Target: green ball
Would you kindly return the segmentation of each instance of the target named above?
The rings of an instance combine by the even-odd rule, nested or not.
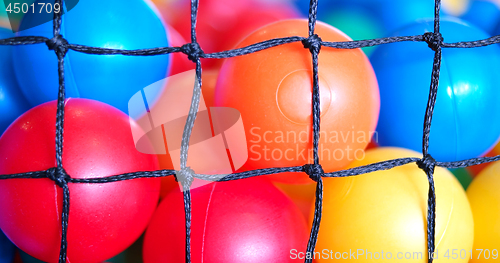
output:
[[[37,0],[26,0],[10,1],[0,0],[0,27],[6,27],[10,29],[14,29],[16,32],[19,27],[21,21],[25,14],[21,11],[22,12],[15,13],[14,11],[8,12],[6,8],[9,7],[4,5],[11,3],[10,10],[14,10],[13,4],[16,3],[22,4],[19,6],[23,6],[21,5],[26,4],[29,6],[33,4]]]
[[[143,235],[137,241],[124,251],[118,255],[104,262],[108,263],[142,263],[142,255]],[[23,263],[45,263],[37,259],[20,250],[19,251],[20,255]]]
[[[24,252],[25,251],[19,250],[19,252],[21,259],[23,263],[44,263],[44,262],[33,257]]]
[[[108,260],[105,261],[108,263],[142,263],[142,254],[143,240],[143,236],[141,236],[137,241],[124,251],[118,255]]]
[[[354,40],[363,40],[379,38],[383,37],[384,32],[383,29],[383,25],[373,15],[360,8],[346,6],[348,7],[339,7],[327,13],[323,19],[327,23],[337,28]],[[366,55],[369,56],[373,51],[375,47],[362,48]]]
[[[450,169],[450,170],[455,176],[461,184],[465,191],[473,180],[473,176],[464,168],[459,168],[457,169]]]

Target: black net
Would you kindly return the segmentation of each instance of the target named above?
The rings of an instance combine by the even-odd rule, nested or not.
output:
[[[440,32],[440,0],[435,0],[434,21],[434,32],[428,32],[422,35],[389,37],[376,39],[342,42],[324,42],[315,32],[318,0],[311,0],[308,19],[309,37],[298,36],[274,39],[233,50],[206,54],[197,42],[196,27],[198,0],[191,0],[191,42],[180,47],[164,47],[136,50],[122,50],[91,47],[70,43],[60,34],[62,13],[54,13],[53,26],[53,38],[35,36],[10,38],[0,40],[0,45],[25,45],[46,43],[49,49],[54,51],[58,59],[59,88],[58,93],[56,123],[56,156],[57,166],[44,171],[4,175],[0,175],[0,179],[39,178],[48,178],[54,181],[57,186],[63,188],[62,230],[59,263],[66,262],[68,220],[70,209],[70,195],[68,184],[85,183],[98,183],[98,184],[143,178],[174,176],[184,187],[184,197],[186,236],[186,262],[191,262],[190,244],[191,230],[191,201],[190,186],[195,178],[214,181],[229,181],[265,175],[289,172],[305,173],[317,183],[314,217],[306,252],[312,254],[315,248],[322,214],[323,177],[349,177],[381,170],[385,170],[411,163],[415,163],[427,176],[429,184],[427,215],[427,245],[430,256],[435,250],[435,221],[436,200],[433,175],[436,166],[448,168],[461,168],[500,160],[500,156],[476,158],[452,162],[441,162],[434,160],[428,152],[431,123],[437,95],[442,54],[442,48],[474,48],[500,43],[500,35],[475,41],[446,43]],[[183,133],[180,158],[181,170],[165,170],[129,173],[94,179],[74,179],[63,169],[62,160],[64,127],[65,95],[64,60],[68,50],[89,54],[104,55],[151,56],[182,52],[196,65],[196,78],[199,85],[195,85],[190,109]],[[197,113],[200,100],[202,68],[200,58],[221,59],[248,54],[273,47],[294,42],[302,42],[305,48],[310,50],[313,64],[313,91],[312,100],[313,132],[313,145],[314,163],[293,167],[261,169],[224,175],[210,175],[196,174],[186,165],[190,137]],[[428,100],[423,127],[422,150],[423,158],[405,158],[390,160],[345,170],[328,173],[324,172],[319,162],[318,151],[320,124],[320,104],[318,70],[318,55],[322,47],[341,49],[354,49],[404,41],[424,42],[435,52]],[[306,258],[305,263],[311,263],[313,258]],[[62,0],[54,0],[62,6]],[[433,262],[433,258],[429,257],[427,262]]]

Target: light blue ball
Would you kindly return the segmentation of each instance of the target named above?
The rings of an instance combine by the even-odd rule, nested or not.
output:
[[[489,34],[494,35],[496,27],[500,21],[500,10],[496,4],[491,1],[485,0],[472,0],[469,8],[460,18],[484,30]]]
[[[12,47],[2,45],[0,48],[0,135],[4,132],[11,123],[23,113],[29,109],[29,104],[22,93],[15,77],[12,60]],[[14,37],[12,31],[4,28],[0,28],[0,39],[4,39]]]
[[[477,157],[486,152],[497,142],[500,134],[500,105],[498,101],[500,94],[498,69],[500,65],[500,47],[496,45],[486,47],[467,49],[443,49],[439,87],[430,134],[429,152],[438,161],[454,161]],[[398,146],[422,152],[423,125],[431,78],[434,53],[424,42],[400,42],[381,46],[372,54],[371,61],[379,83],[381,102],[380,118],[377,129],[378,141],[381,146]],[[445,42],[453,42],[483,39],[489,37],[484,31],[457,21],[441,21],[441,31]],[[394,33],[394,35],[419,35],[433,30],[433,20],[410,25]]]
[[[160,18],[147,2],[142,0],[130,0],[125,2],[120,0],[82,0],[72,9],[62,16],[62,24],[61,33],[70,43],[96,47],[119,49],[139,49],[165,47],[169,45],[166,29]],[[65,58],[66,97],[94,99],[111,105],[127,113],[129,99],[137,92],[143,88],[166,77],[169,67],[170,55],[165,55],[144,57],[115,55],[89,55],[70,50]],[[49,50],[45,44],[16,46],[14,49],[16,76],[26,97],[32,106],[57,99],[59,82],[58,81],[57,58],[54,52]],[[27,14],[21,22],[21,28],[28,28],[18,33],[19,36],[44,36],[49,38],[53,37],[53,26],[52,22],[29,28],[38,21],[37,15]],[[160,89],[155,92],[160,94]],[[37,0],[42,2],[48,0]]]

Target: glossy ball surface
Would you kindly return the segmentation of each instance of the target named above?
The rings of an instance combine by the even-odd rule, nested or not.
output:
[[[499,3],[489,0],[471,0],[469,6],[467,10],[460,18],[480,28],[485,31],[489,34],[495,34],[496,25],[500,24],[500,10]]]
[[[204,1],[199,1],[197,24],[197,40],[201,47],[205,53],[219,52],[231,49],[240,41],[255,30],[270,23],[285,19],[296,18],[299,16],[298,12],[294,7],[283,2],[275,2],[263,0],[206,0]],[[161,6],[160,9],[166,22],[174,27],[182,36],[187,41],[191,42],[191,26],[190,22],[191,8],[191,2],[187,0],[181,0],[176,3]],[[223,59],[203,59],[202,62],[204,69],[218,69],[222,63]],[[176,14],[172,14],[172,10],[176,10]]]
[[[167,34],[165,26],[151,5],[141,0],[135,0],[129,1],[125,4],[119,0],[100,1],[96,0],[81,1],[71,10],[62,16],[62,22],[61,33],[69,43],[97,47],[115,49],[142,49],[168,46]],[[128,114],[127,104],[131,96],[141,89],[163,78],[167,75],[170,63],[170,55],[155,56],[91,55],[69,50],[65,58],[65,69],[66,97],[85,98],[97,100],[111,105]],[[57,57],[44,43],[35,45],[23,45],[14,47],[14,62],[16,75],[22,89],[31,105],[35,106],[45,102],[57,99],[58,91]],[[19,32],[17,36],[43,36],[53,38],[53,23],[52,21]],[[36,23],[38,14],[27,13],[21,23],[21,28],[30,26]]]
[[[390,256],[392,262],[427,262],[426,233],[428,185],[427,176],[414,162],[400,167],[351,177],[324,179],[323,217],[321,222],[316,251],[324,250],[336,252],[345,252],[351,250],[356,254],[362,254],[352,262],[387,262]],[[447,169],[436,167],[434,175],[436,194],[436,248],[439,253],[436,262],[468,262],[474,237],[474,224],[470,207],[465,192],[460,184]],[[348,168],[356,167],[398,158],[411,157],[419,157],[419,153],[399,148],[382,147],[367,151],[364,159],[353,162]],[[447,259],[443,256],[447,249],[463,249],[468,252],[466,258],[457,260]],[[420,258],[405,258],[405,252],[422,254]],[[329,262],[334,260],[322,258],[317,263]]]
[[[248,159],[243,169],[254,169],[303,165],[312,161],[312,60],[310,52],[299,41],[271,48],[247,55],[227,59],[223,65],[219,75],[215,91],[215,107],[231,107],[240,111],[245,129],[248,148]],[[342,50],[323,47],[319,55],[319,82],[321,109],[321,125],[319,147],[319,157],[325,171],[329,172],[339,169],[355,159],[356,152],[360,155],[370,140],[377,122],[379,110],[379,96],[376,78],[369,61],[361,50]],[[307,20],[285,20],[268,25],[254,32],[237,46],[242,47],[270,39],[294,36],[308,36]],[[324,41],[349,41],[350,38],[338,30],[323,23],[317,23],[316,32]],[[272,175],[274,179],[289,183],[308,183],[312,182],[304,173]]]
[[[28,103],[21,91],[14,74],[12,52],[12,46],[0,46],[0,124],[0,136],[14,120],[30,108]],[[9,30],[5,28],[0,28],[0,39],[4,39],[14,37],[14,34]]]
[[[495,69],[500,63],[500,46],[493,45],[484,48],[466,49],[443,49],[439,85],[430,134],[429,152],[438,161],[454,161],[477,157],[487,152],[498,140],[500,133],[500,123],[490,121],[494,119],[500,119],[500,105],[495,101],[500,95],[500,91],[497,87],[500,79]],[[377,129],[380,146],[398,146],[421,152],[424,117],[429,94],[434,53],[425,43],[413,42],[406,42],[381,46],[372,54],[371,61],[379,81],[381,104],[380,117]],[[450,43],[462,41],[485,39],[488,35],[479,29],[454,20],[442,20],[441,31],[445,41]],[[405,27],[395,33],[395,35],[413,35],[422,34],[433,30],[433,21],[426,21]]]
[[[15,248],[15,247],[10,241],[3,233],[0,229],[0,263],[12,263],[14,258]]]
[[[467,194],[470,203],[474,218],[474,231],[475,231],[473,252],[472,263],[481,262],[493,262],[499,258],[500,236],[500,193],[498,190],[500,186],[500,179],[498,175],[500,174],[500,163],[496,162],[483,170],[472,182],[467,190]],[[480,256],[481,249],[483,252]]]
[[[68,260],[72,262],[99,262],[115,256],[133,243],[143,232],[156,207],[159,197],[160,179],[139,179],[101,184],[91,184],[69,183],[70,198],[70,208],[68,234]],[[84,99],[68,99],[66,103],[64,133],[63,167],[72,178],[97,178],[131,172],[158,170],[158,163],[156,157],[139,153],[135,148],[132,138],[129,117],[116,109],[100,102]],[[63,195],[62,189],[49,179],[9,179],[0,181],[0,227],[16,246],[31,255],[46,262],[57,262],[61,238],[61,219]],[[55,131],[56,101],[43,104],[30,110],[17,119],[0,138],[0,174],[11,174],[45,170],[55,166]]]
[[[293,262],[290,258],[290,249],[305,249],[307,242],[307,228],[304,219],[299,210],[292,201],[268,181],[260,178],[253,178],[226,182],[217,182],[191,190],[192,205],[191,248],[192,262],[204,262],[208,263],[225,262],[243,263],[264,262]],[[159,206],[145,234],[144,247],[144,263],[161,262],[183,262],[185,258],[185,226],[183,196],[181,192],[177,190],[166,197]]]

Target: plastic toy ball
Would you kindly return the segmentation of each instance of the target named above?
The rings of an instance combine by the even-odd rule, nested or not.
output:
[[[169,110],[162,107],[166,105],[171,104],[173,96],[178,102],[180,97],[186,98],[190,101],[192,94],[192,89],[194,85],[196,75],[194,69],[169,77],[165,83],[165,87],[159,97],[156,105],[151,108],[150,112]],[[218,71],[210,70],[204,70],[202,74],[202,94],[205,101],[200,101],[200,110],[207,109],[213,106],[215,84],[218,76]],[[222,169],[218,170],[206,169],[214,166],[208,165],[200,158],[192,160],[194,154],[191,146],[188,157],[188,165],[198,173],[204,174],[211,173],[230,173],[233,171]],[[167,147],[165,154],[158,154],[157,156],[159,161],[160,169],[175,169],[174,162],[180,165],[180,159],[176,159],[172,160],[167,144],[162,135],[160,145]],[[170,176],[161,178],[162,184],[160,198],[163,198],[174,189],[179,189],[179,184],[173,176]],[[213,153],[213,145],[208,144],[204,148],[205,154],[209,154]],[[173,89],[177,89],[182,90],[182,94],[178,93],[174,95],[169,92]],[[184,112],[178,115],[187,115],[188,109],[186,108]],[[195,178],[193,184],[196,186],[199,180]],[[180,123],[181,129],[186,122]],[[142,118],[149,118],[149,116],[145,116]],[[185,104],[189,106],[190,102]],[[171,125],[167,123],[166,126]]]
[[[472,0],[468,9],[460,18],[466,21],[471,23],[485,31],[489,34],[495,34],[496,25],[500,23],[500,9],[498,4],[490,0]]]
[[[491,153],[495,155],[496,157],[496,155],[500,155],[500,143],[496,143],[498,144],[491,150]]]
[[[404,1],[382,1],[381,5],[379,9],[380,11],[379,15],[384,24],[386,34],[392,34],[396,30],[402,27],[420,20],[432,18],[434,17],[434,10],[435,8],[434,1],[410,0]]]
[[[337,13],[346,8],[364,13],[367,15],[360,20],[372,20],[372,24],[363,28],[359,27],[358,34],[368,28],[380,28],[377,30],[382,30],[381,34],[385,35],[403,26],[423,18],[432,18],[434,15],[434,1],[420,0],[390,1],[392,0],[324,0],[318,2],[318,19],[327,23],[328,17],[330,12]],[[307,16],[309,12],[310,0],[298,0],[297,5],[303,14]],[[350,21],[351,25],[346,24],[345,27],[353,26],[359,23],[365,24],[356,17],[351,17]],[[442,6],[448,6],[448,3],[455,0],[444,1]],[[349,32],[343,31],[354,39],[358,39],[353,35],[349,34]],[[337,27],[342,30],[339,24],[331,24]],[[372,32],[369,34],[374,34],[377,32]]]
[[[290,258],[290,251],[294,249],[306,249],[308,236],[305,220],[293,202],[267,180],[260,178],[253,178],[226,182],[217,182],[191,190],[192,206],[191,245],[191,254],[192,262],[204,262],[208,263],[227,262],[249,263],[260,262],[296,262]],[[145,263],[168,262],[185,262],[185,222],[184,215],[183,194],[178,190],[166,197],[160,204],[153,217],[146,232],[144,240],[143,258]]]
[[[19,250],[19,254],[22,261],[22,263],[44,263],[44,262],[29,255],[21,250]]]
[[[441,9],[447,14],[457,17],[462,15],[467,12],[470,6],[472,1],[476,1],[474,0],[445,0],[441,2]]]
[[[443,49],[439,86],[430,135],[429,153],[438,161],[453,161],[474,158],[486,153],[496,143],[500,133],[500,123],[490,121],[500,118],[500,105],[496,103],[496,98],[500,97],[500,91],[497,86],[500,80],[496,67],[500,64],[500,48],[497,44],[491,46],[473,50],[453,49]],[[428,98],[434,53],[425,43],[412,42],[380,46],[372,55],[371,61],[377,75],[380,88],[381,106],[380,117],[377,129],[380,146],[396,146],[421,151],[424,117]],[[450,43],[475,39],[485,39],[489,36],[479,29],[462,23],[457,20],[442,20],[441,31],[445,41]],[[426,21],[405,27],[393,35],[413,35],[422,34],[433,30],[433,21]]]
[[[21,91],[14,75],[14,71],[12,63],[12,48],[9,46],[0,46],[0,123],[0,135],[4,132],[7,127],[18,117],[23,113],[29,109],[29,105]],[[15,36],[8,29],[0,28],[0,39],[10,38]]]
[[[124,251],[118,255],[114,257],[103,262],[98,263],[120,263],[137,262],[141,262],[142,256],[142,235],[136,242]],[[19,257],[22,261],[14,261],[14,263],[45,263],[29,255],[21,250],[17,250],[19,251]]]
[[[351,250],[356,258],[352,262],[427,262],[428,255],[426,238],[427,204],[429,186],[426,174],[414,163],[387,170],[379,171],[352,177],[324,179],[323,213],[316,248],[323,256],[315,258],[317,263],[330,262],[343,256]],[[447,262],[466,263],[470,257],[474,236],[474,224],[470,207],[465,192],[459,182],[447,169],[436,167],[434,174],[437,204],[436,209],[436,247],[435,262]],[[349,168],[405,157],[419,157],[418,153],[405,149],[385,147],[367,151],[364,158],[353,162]],[[462,253],[462,257],[451,260],[446,258],[446,251],[449,250],[448,256],[452,257],[452,249]]]
[[[101,184],[68,184],[71,197],[68,233],[68,262],[99,262],[115,256],[132,244],[143,232],[155,209],[159,198],[160,179],[139,179]],[[135,149],[131,133],[131,125],[128,116],[110,106],[100,102],[84,99],[68,99],[66,103],[65,113],[63,165],[68,174],[73,178],[97,178],[131,172],[158,170],[158,164],[155,156],[142,154]],[[56,262],[59,256],[61,235],[62,189],[49,179],[0,180],[0,227],[15,245],[30,255],[45,262]],[[55,166],[55,131],[56,101],[34,107],[15,121],[0,138],[0,174],[11,174],[45,170]]]
[[[0,26],[4,27],[8,27],[9,25],[8,15],[5,9],[1,8],[0,11]]]
[[[465,168],[473,177],[477,176],[479,173],[487,167],[493,164],[491,163],[482,163],[484,164],[473,165],[475,166],[470,166]],[[500,143],[496,143],[498,144],[490,151],[484,155],[481,156],[485,157],[494,157],[500,155]]]
[[[345,0],[323,0],[318,2],[318,10],[317,19],[339,29],[354,40],[360,40],[380,38],[385,35],[385,28],[379,16],[379,9],[383,0],[367,1]],[[310,0],[301,0],[295,4],[302,10],[302,17],[306,18],[308,17]],[[362,49],[368,56],[372,53],[375,47],[367,47]]]
[[[352,3],[348,5],[336,5],[330,8],[327,12],[322,12],[319,14],[325,14],[318,17],[320,20],[333,26],[345,33],[354,40],[361,40],[381,38],[385,35],[385,30],[379,18],[370,10],[363,8],[358,5],[353,5]],[[373,51],[375,47],[367,47],[362,50],[369,56]]]
[[[468,186],[469,186],[473,179],[473,175],[465,168],[460,168],[456,169],[450,169],[450,170],[455,176],[458,180],[464,189],[467,190]]]
[[[312,60],[310,52],[299,42],[274,47],[248,55],[227,59],[222,66],[215,91],[215,106],[235,108],[241,112],[246,134],[248,149],[248,160],[242,169],[258,169],[262,168],[299,166],[313,161],[312,145]],[[377,121],[379,109],[379,94],[375,75],[367,58],[361,50],[342,50],[323,47],[319,55],[319,83],[321,107],[321,125],[319,147],[319,157],[325,171],[330,172],[344,167],[362,153],[372,137]],[[266,26],[253,33],[237,46],[242,47],[270,39],[294,36],[307,36],[308,24],[306,19],[281,21]],[[316,32],[323,41],[350,41],[350,38],[338,30],[323,23],[317,23]],[[272,174],[273,179],[287,183],[312,183],[304,173]]]
[[[162,47],[168,46],[167,33],[163,23],[152,7],[146,1],[140,0],[123,1],[117,0],[102,1],[96,0],[78,1],[76,6],[62,16],[62,29],[61,33],[69,43],[76,43],[88,46],[115,49],[140,49]],[[143,57],[115,55],[91,55],[80,53],[70,50],[65,58],[65,65],[66,93],[67,97],[94,99],[111,105],[127,113],[127,103],[131,96],[143,88],[165,77],[169,67],[169,55]],[[57,99],[58,75],[53,73],[57,71],[57,58],[53,51],[49,50],[45,44],[17,46],[14,49],[16,75],[27,99],[34,106],[48,101]],[[30,28],[37,20],[37,14],[27,13],[21,23],[21,29],[28,28],[19,32],[18,36],[44,36],[49,38],[53,37],[53,25],[52,21]],[[88,14],[96,14],[90,20]]]
[[[374,10],[372,11],[377,12],[380,7],[382,3],[386,2],[388,0],[323,0],[318,2],[318,16],[324,15],[323,11],[328,10],[334,9],[340,5],[341,6],[348,5],[352,6],[356,6],[363,9]],[[292,2],[294,2],[296,7],[300,10],[303,15],[307,16],[309,13],[310,4],[310,0],[296,0]]]
[[[308,219],[312,208],[314,210],[315,201],[316,183],[306,184],[290,184],[276,183],[275,181],[274,185],[279,189],[285,193],[297,206],[303,214],[305,219]]]
[[[44,261],[42,261],[31,256],[21,250],[19,250],[19,255],[20,261],[16,261],[13,263],[44,263]],[[125,260],[122,256],[122,254],[120,254],[112,259],[104,262],[98,262],[101,263],[124,263],[125,261]]]
[[[494,36],[499,35],[500,35],[500,23],[499,21],[498,25],[497,25],[495,30],[493,34]]]
[[[483,170],[487,167],[491,165],[491,163],[483,163],[481,164],[475,165],[464,168],[465,169],[474,177],[475,177]],[[500,153],[495,152],[495,149],[492,150],[483,156],[481,157],[494,157],[500,154]]]
[[[12,34],[12,31],[16,32],[18,30],[21,19],[24,15],[24,13],[22,12],[17,12],[16,14],[15,9],[13,12],[9,12],[8,13],[6,4],[7,5],[10,3],[17,3],[3,0],[0,6],[0,27],[8,28]],[[24,3],[30,5],[36,1],[34,0],[24,0],[20,2],[16,2],[21,4]]]
[[[242,39],[255,30],[267,24],[281,20],[299,17],[298,11],[292,6],[285,3],[270,3],[270,1],[260,0],[205,0],[199,2],[197,24],[197,40],[201,47],[205,53],[219,52],[231,49]],[[182,0],[177,3],[161,7],[160,11],[164,14],[164,18],[167,23],[171,25],[182,35],[185,40],[191,40],[191,26],[190,22],[191,4],[189,0]],[[203,59],[202,62],[204,69],[218,69],[223,60],[212,59]],[[178,13],[175,17],[171,13],[174,5]]]
[[[0,263],[12,263],[14,258],[15,247],[6,236],[5,236],[1,230],[0,231]]]
[[[383,21],[387,33],[393,33],[393,31],[412,23],[426,19],[434,18],[435,1],[418,0],[392,1],[382,0],[378,6],[379,18]],[[465,20],[470,21],[477,25],[482,29],[490,33],[489,28],[494,25],[487,26],[489,23],[494,24],[498,18],[492,1],[484,0],[443,0],[441,3],[441,19],[448,16],[459,17]]]
[[[171,69],[169,73],[170,76],[190,70],[195,68],[195,63],[189,60],[185,54],[180,52],[175,52],[177,53],[172,54],[172,64]],[[174,29],[170,26],[168,26],[168,31],[169,35],[170,45],[174,47],[179,47],[187,43],[187,41]]]
[[[499,257],[500,237],[500,193],[498,190],[500,186],[500,179],[498,175],[500,174],[500,162],[496,162],[485,169],[474,179],[467,190],[467,194],[473,214],[474,220],[474,240],[473,255],[470,262],[474,263],[481,262],[493,262],[498,261]]]

